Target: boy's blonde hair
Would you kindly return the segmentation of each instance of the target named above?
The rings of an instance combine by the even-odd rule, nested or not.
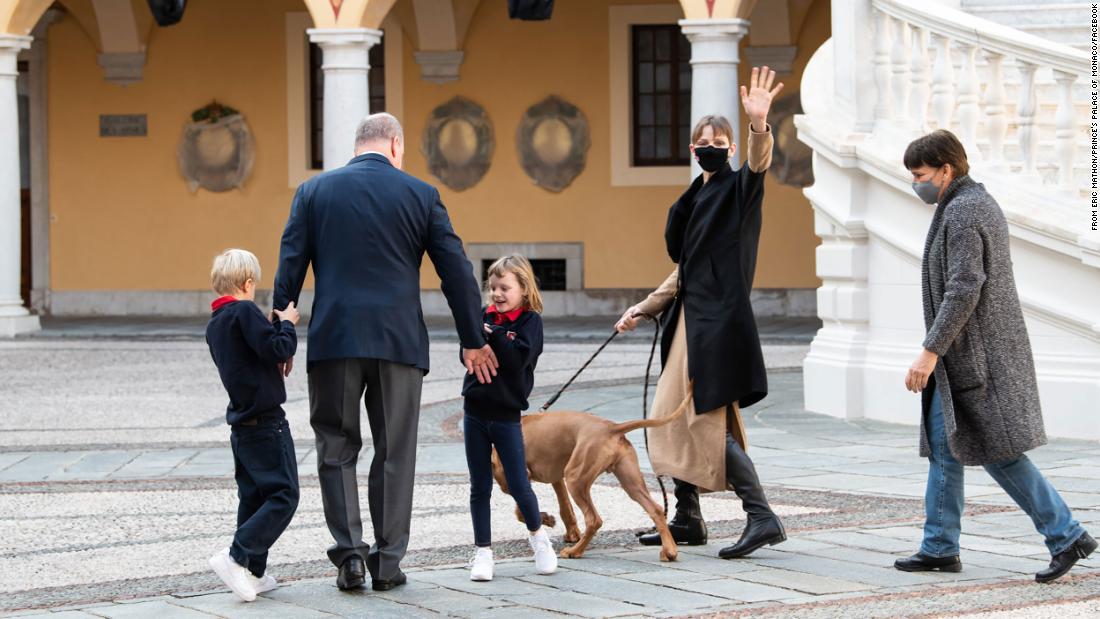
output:
[[[261,276],[261,270],[259,262],[255,255],[246,250],[233,248],[226,250],[215,258],[211,272],[211,281],[213,290],[220,295],[231,295],[243,289],[247,280],[251,279],[255,285],[259,283]]]
[[[510,272],[514,274],[523,291],[523,306],[527,309],[540,313],[543,311],[543,303],[531,263],[524,256],[513,254],[499,258],[489,268],[486,275],[485,287],[489,287],[489,278],[495,276],[499,278]]]

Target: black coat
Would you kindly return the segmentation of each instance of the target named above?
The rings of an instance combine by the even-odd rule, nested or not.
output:
[[[736,171],[725,165],[704,184],[701,174],[670,209],[665,235],[669,257],[679,265],[679,292],[665,315],[662,343],[662,360],[667,359],[680,309],[684,308],[689,375],[694,381],[694,409],[700,413],[718,409],[736,401],[744,409],[767,396],[767,377],[757,329],[750,300],[762,220],[761,210],[765,172],[752,172],[746,164]]]
[[[315,293],[309,326],[308,363],[339,358],[374,358],[415,366],[427,372],[429,368],[428,339],[420,303],[420,267],[426,251],[440,277],[442,290],[450,306],[463,348],[483,347],[480,292],[469,261],[435,188],[393,167],[382,154],[368,153],[352,159],[346,166],[319,175],[303,183],[296,192],[282,240],[278,272],[275,279],[274,307],[281,309],[299,296],[308,268],[312,263],[315,279]]]

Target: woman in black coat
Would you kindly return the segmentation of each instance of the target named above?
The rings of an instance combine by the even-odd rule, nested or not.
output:
[[[767,377],[750,299],[762,218],[763,183],[771,152],[772,138],[765,116],[783,84],[773,85],[776,73],[765,68],[752,70],[751,87],[741,87],[741,102],[750,120],[747,164],[734,171],[728,163],[735,150],[730,122],[721,116],[704,116],[693,130],[691,150],[703,171],[669,211],[665,237],[669,256],[679,267],[649,298],[628,310],[616,326],[620,331],[634,328],[638,315],[664,313],[663,367],[651,416],[658,418],[672,413],[693,381],[693,406],[677,422],[649,431],[649,449],[654,471],[674,477],[677,510],[669,526],[675,540],[683,544],[706,544],[706,529],[699,506],[699,489],[714,491],[733,489],[742,501],[748,522],[738,543],[719,552],[722,559],[745,556],[764,545],[779,543],[786,538],[781,522],[769,506],[749,456],[739,410],[757,403],[767,395]],[[642,536],[642,544],[660,544],[658,535]]]

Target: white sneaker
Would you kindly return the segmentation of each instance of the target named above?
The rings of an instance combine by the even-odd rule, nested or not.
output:
[[[254,601],[256,597],[256,591],[253,587],[252,582],[255,578],[248,570],[234,561],[227,551],[221,551],[212,556],[208,562],[210,566],[230,590],[244,601],[249,602]]]
[[[473,581],[485,582],[493,579],[494,562],[492,549],[489,547],[477,547],[471,561],[471,566],[470,579]]]
[[[275,578],[266,572],[262,578],[257,578],[250,573],[250,582],[257,595],[271,591],[277,588],[278,584]]]
[[[553,574],[557,568],[557,555],[553,547],[544,527],[528,537],[529,543],[534,553],[534,559],[536,567],[536,572],[541,575]]]

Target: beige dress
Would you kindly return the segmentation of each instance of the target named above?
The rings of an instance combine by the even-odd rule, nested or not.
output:
[[[691,402],[685,415],[666,426],[649,429],[648,434],[649,457],[655,472],[689,482],[706,491],[726,491],[725,446],[727,428],[744,449],[749,449],[739,408],[734,401],[730,406],[698,414]],[[685,315],[681,306],[671,346],[656,390],[650,416],[660,418],[672,414],[687,395],[689,380]],[[674,271],[656,290],[636,306],[639,311],[655,316],[671,305],[678,291],[678,269]],[[748,166],[757,173],[770,167],[773,139],[769,126],[765,133],[755,133],[750,127],[748,135]]]

